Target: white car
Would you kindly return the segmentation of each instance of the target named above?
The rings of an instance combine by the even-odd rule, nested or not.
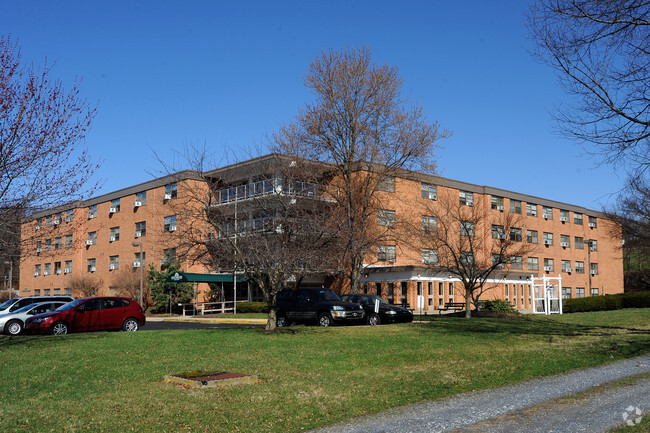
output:
[[[28,305],[13,312],[8,314],[4,314],[0,315],[0,333],[4,333],[10,335],[17,335],[23,332],[25,320],[31,316],[56,310],[57,308],[66,304],[68,302],[60,301],[53,301],[51,302],[44,302]]]

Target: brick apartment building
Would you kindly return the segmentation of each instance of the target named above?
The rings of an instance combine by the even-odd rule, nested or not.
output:
[[[491,220],[508,213],[516,214],[522,224],[512,234],[531,247],[527,257],[518,257],[491,278],[493,288],[483,297],[506,299],[521,310],[530,309],[532,293],[528,277],[544,275],[561,278],[562,297],[579,297],[623,292],[622,240],[619,228],[602,213],[577,206],[485,186],[481,186],[404,170],[379,194],[380,206],[377,223],[387,220],[411,220],[415,225],[426,216],[426,209],[452,201],[475,208],[485,220],[487,229],[476,235],[485,237],[488,244],[495,241],[489,230]],[[125,272],[139,272],[141,267],[152,263],[159,267],[176,257],[176,250],[189,214],[178,210],[190,206],[186,191],[210,191],[194,171],[184,171],[70,205],[37,213],[22,227],[23,245],[20,270],[20,296],[56,294],[80,295],[71,291],[73,278],[85,277],[96,282],[96,295],[112,294]],[[434,310],[446,302],[463,302],[458,280],[437,270],[430,251],[420,250],[397,239],[368,254],[360,291],[379,294],[391,302],[405,302],[414,308],[418,294],[425,297],[425,309]],[[207,177],[215,179],[213,197],[215,205],[247,200],[254,194],[269,194],[268,187],[259,188],[258,184],[273,185],[274,180],[250,175],[278,156],[268,155],[210,171]],[[190,260],[183,260],[184,272],[209,273],[208,269]],[[238,291],[237,300],[256,299],[255,292]],[[206,286],[199,287],[197,300],[202,301]],[[340,291],[348,291],[340,282],[333,285]],[[312,280],[311,284],[322,284],[323,280]]]

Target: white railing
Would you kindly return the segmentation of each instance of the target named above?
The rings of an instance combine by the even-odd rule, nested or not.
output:
[[[186,303],[182,305],[183,316],[190,315],[202,315],[212,313],[234,313],[235,309],[235,302],[231,301],[223,301],[221,302],[213,302],[191,303]]]

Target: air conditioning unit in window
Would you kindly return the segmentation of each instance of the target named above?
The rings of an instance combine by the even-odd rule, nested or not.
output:
[[[40,273],[38,272],[34,272],[34,276],[36,277],[40,275]]]
[[[94,245],[95,243],[95,241],[90,239],[85,241],[85,245],[90,246],[90,245]]]
[[[497,238],[497,239],[502,240],[506,240],[507,238],[508,237],[504,234],[500,234],[502,235],[498,235]]]
[[[505,206],[497,206],[497,210],[499,211],[503,211],[505,210]]]
[[[109,270],[115,270],[115,265],[111,264],[109,266]]]
[[[597,275],[598,273],[598,271],[596,270],[591,270],[591,275]]]
[[[55,273],[56,275],[60,275],[61,274],[61,270],[56,270]]]
[[[116,237],[114,236],[110,236],[109,239],[110,242],[114,242],[116,241]]]
[[[172,197],[172,195],[168,193],[166,193],[165,195],[164,193],[163,199],[166,200],[170,200]]]
[[[117,213],[117,208],[115,207],[111,207],[110,209],[109,207],[109,212],[110,214]]]
[[[88,268],[89,272],[95,272],[96,270],[97,269],[93,266],[94,267],[90,267],[89,270]]]
[[[60,220],[57,219],[53,221],[53,225],[55,225],[55,226],[60,224]]]
[[[596,228],[596,223],[592,223],[594,222],[588,224],[590,228]]]
[[[565,272],[570,273],[574,272],[573,271],[573,269],[571,268],[567,268],[565,271]]]
[[[69,269],[64,269],[64,274],[67,274],[71,272],[71,270]]]
[[[88,217],[88,219],[94,219],[95,217],[95,215],[93,214],[89,214]]]
[[[552,245],[552,241],[550,240],[544,240],[544,245]]]
[[[35,230],[40,230],[41,229],[41,225],[37,225],[35,228]]]
[[[545,266],[544,269],[544,271],[549,272],[553,269],[549,266]]]
[[[591,252],[593,252],[597,251],[597,247],[593,246],[592,246],[589,248]]]
[[[38,247],[36,249],[36,253],[40,253],[42,250],[42,248]]]
[[[438,198],[437,199],[437,194],[431,194],[431,192],[429,195],[429,199],[433,200],[437,200]]]
[[[569,243],[567,242],[562,242],[560,243],[561,247],[565,248],[569,247]]]
[[[135,261],[132,263],[132,267],[135,268],[139,268],[141,266],[140,261]]]
[[[474,205],[474,203],[472,202],[467,202],[467,206],[473,207]]]
[[[560,217],[560,221],[564,223],[564,222],[568,222],[568,218],[566,217]]]
[[[49,272],[48,271],[44,271],[43,274],[44,276],[48,276],[49,274]]]
[[[169,231],[172,232],[176,231],[176,225],[170,225],[169,227]]]
[[[133,204],[134,207],[138,207],[142,206],[142,202],[140,201],[134,201]]]
[[[135,233],[135,237],[138,238],[142,236],[142,235],[141,231],[136,231]]]

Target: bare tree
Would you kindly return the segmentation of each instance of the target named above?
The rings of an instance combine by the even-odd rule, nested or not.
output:
[[[111,272],[111,279],[108,287],[113,290],[116,296],[123,296],[131,298],[138,301],[140,297],[140,270],[136,268],[126,267]],[[145,312],[151,307],[151,299],[149,286],[145,278],[143,282],[143,294],[142,299],[143,305],[141,305]]]
[[[272,137],[272,148],[281,153],[303,157],[331,164],[331,185],[336,187],[337,193],[334,197],[339,208],[338,229],[344,243],[341,249],[341,261],[346,267],[352,293],[358,292],[365,257],[379,241],[371,229],[378,202],[378,192],[394,188],[394,177],[400,169],[435,169],[433,154],[439,140],[450,135],[447,131],[439,131],[437,122],[429,122],[420,106],[408,103],[401,95],[402,81],[396,68],[386,65],[378,66],[372,63],[370,50],[349,48],[338,52],[331,50],[314,59],[305,78],[305,85],[313,92],[314,102],[305,106],[295,118],[281,127]]]
[[[103,284],[103,280],[99,278],[92,276],[88,276],[80,275],[71,277],[69,284],[72,292],[73,296],[84,297],[88,297],[97,296],[99,288],[101,288]]]
[[[69,91],[65,91],[61,82],[51,77],[52,68],[46,63],[40,68],[22,65],[20,51],[17,45],[8,38],[0,37],[0,233],[0,248],[6,251],[20,234],[15,216],[27,217],[34,212],[90,195],[97,187],[88,183],[98,165],[81,145],[97,110],[80,97],[78,82]],[[23,236],[24,241],[34,241],[28,236]]]
[[[484,200],[483,196],[474,196],[471,201],[467,198],[463,201],[450,197],[427,205],[421,226],[413,225],[409,232],[410,236],[404,236],[412,247],[421,248],[424,262],[443,274],[457,276],[461,281],[466,304],[466,317],[471,317],[471,303],[477,306],[481,295],[497,286],[491,282],[499,273],[503,274],[506,268],[521,269],[523,259],[532,249],[531,244],[526,243],[523,237],[521,216],[515,213],[505,212],[492,212],[489,218],[485,213]]]
[[[576,95],[576,103],[555,114],[561,130],[569,136],[586,143],[594,143],[598,148],[592,152],[600,154],[604,162],[628,164],[637,175],[650,167],[650,41],[648,34],[650,27],[650,3],[646,1],[628,0],[538,0],[532,4],[529,13],[529,27],[536,45],[535,56],[555,69],[561,82],[569,94]]]

